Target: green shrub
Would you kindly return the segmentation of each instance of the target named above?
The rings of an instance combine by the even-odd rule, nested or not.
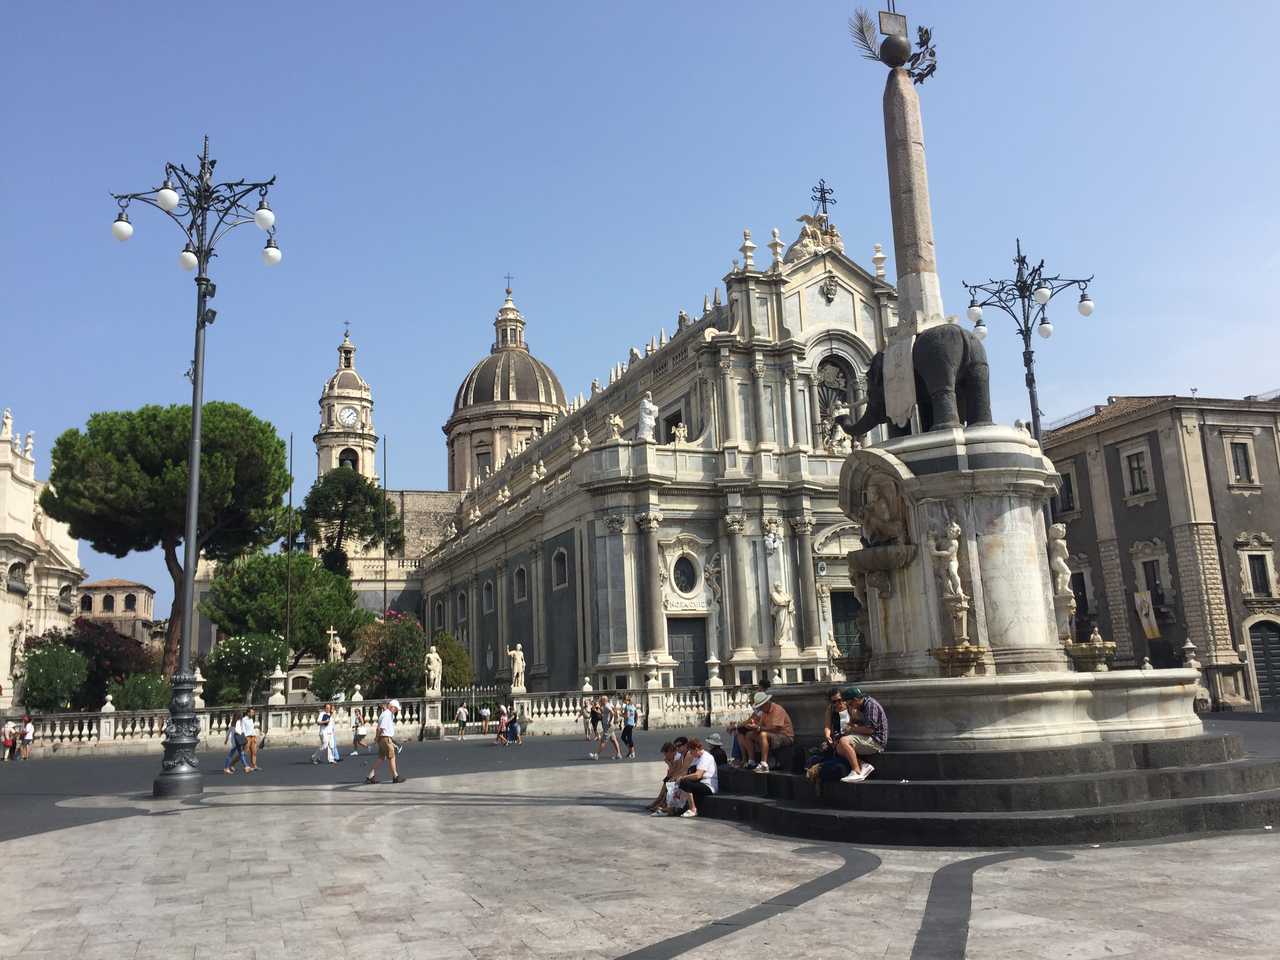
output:
[[[89,665],[87,658],[61,643],[45,643],[27,652],[22,697],[25,706],[29,709],[50,712],[68,710],[72,698],[85,682],[88,675]]]
[[[120,681],[111,681],[108,685],[108,693],[112,698],[113,705],[119,710],[131,711],[138,710],[158,710],[168,706],[171,698],[171,687],[169,681],[160,673],[137,673],[129,676]]]
[[[288,652],[283,637],[267,634],[251,634],[230,638],[220,641],[209,656],[206,678],[206,691],[213,695],[206,697],[206,701],[220,703],[248,702],[257,695],[265,692],[266,680],[277,666],[285,663]]]
[[[442,660],[442,687],[455,688],[470,686],[474,681],[473,665],[469,653],[460,641],[447,631],[439,631],[432,640]]]
[[[381,699],[393,697],[421,697],[424,691],[425,675],[424,670],[427,645],[425,633],[415,618],[409,615],[388,611],[384,619],[359,630],[359,641],[363,659],[361,672],[362,694],[366,699]]]
[[[309,692],[314,699],[321,702],[335,700],[341,695],[343,699],[350,699],[357,683],[363,684],[361,665],[345,661],[320,663],[315,669],[310,680]]]

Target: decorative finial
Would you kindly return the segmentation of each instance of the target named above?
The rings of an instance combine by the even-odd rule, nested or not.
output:
[[[757,246],[752,242],[750,229],[744,229],[743,234],[743,243],[739,249],[743,257],[743,271],[751,271],[754,265],[753,260],[753,254]]]
[[[775,227],[772,230],[771,240],[769,244],[773,259],[771,267],[774,272],[781,272],[783,263],[782,256],[785,244],[780,240],[780,229]]]
[[[887,259],[880,243],[875,243],[872,259],[874,266],[876,278],[882,279],[886,276],[884,266]]]
[[[892,10],[879,12],[879,30],[885,37],[884,43],[878,42],[875,24],[866,10],[859,8],[849,22],[849,30],[854,44],[861,49],[863,58],[882,62],[892,69],[904,67],[915,85],[924,82],[936,71],[936,50],[932,42],[931,29],[918,26],[915,54],[908,36],[907,17]]]
[[[703,316],[709,313],[711,309],[710,295],[704,295],[703,312]]]
[[[834,205],[838,202],[834,197],[834,189],[827,184],[824,178],[820,178],[817,185],[812,188],[811,199],[816,205],[815,214],[820,212],[824,218],[829,214],[829,205]]]
[[[505,292],[508,299],[510,299],[512,295],[512,282],[514,278],[509,272],[505,274],[506,286]]]
[[[720,290],[718,286],[715,286],[713,293],[713,306],[718,306],[722,305]]]

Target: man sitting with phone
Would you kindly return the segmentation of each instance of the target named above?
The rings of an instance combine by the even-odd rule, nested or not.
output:
[[[791,746],[794,742],[794,728],[788,712],[780,705],[773,701],[772,694],[762,690],[752,696],[753,715],[738,727],[738,738],[742,749],[748,760],[746,767],[758,773],[768,773],[770,768],[768,761],[770,753]]]

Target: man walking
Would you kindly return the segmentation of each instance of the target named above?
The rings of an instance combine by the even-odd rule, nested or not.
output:
[[[255,710],[251,707],[246,710],[241,722],[246,742],[246,749],[249,761],[247,771],[252,772],[258,769],[257,759],[258,739],[256,732],[256,723]]]
[[[402,783],[405,779],[398,774],[396,757],[397,751],[395,739],[395,720],[401,707],[397,699],[391,699],[378,717],[376,738],[377,744],[377,757],[366,779],[367,784],[378,783],[376,773],[383,760],[387,760],[393,783]]]
[[[465,734],[466,728],[469,718],[467,707],[465,703],[461,703],[458,708],[455,715],[455,721],[458,726],[458,740],[461,741],[465,739]]]
[[[325,703],[318,719],[321,745],[312,755],[311,760],[312,764],[318,764],[322,755],[331,765],[339,761],[335,742],[336,726],[334,719],[334,709],[332,703]]]

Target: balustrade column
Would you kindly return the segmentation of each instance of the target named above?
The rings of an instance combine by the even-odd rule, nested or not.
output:
[[[796,534],[802,605],[804,617],[804,629],[798,632],[800,650],[811,646],[820,648],[824,645],[818,612],[817,587],[814,567],[812,537],[814,522],[809,516],[801,516],[792,519],[791,524]]]
[[[730,625],[734,652],[752,650],[753,645],[749,630],[749,622],[747,598],[748,591],[745,564],[746,545],[743,535],[745,524],[745,516],[741,514],[730,514],[725,516],[725,523],[728,534],[730,556],[732,591],[732,616]]]
[[[663,518],[661,513],[652,511],[636,515],[636,522],[642,533],[645,567],[645,597],[646,627],[644,635],[644,652],[662,655],[667,653],[664,609],[661,594],[661,558],[658,540],[658,529]]]

